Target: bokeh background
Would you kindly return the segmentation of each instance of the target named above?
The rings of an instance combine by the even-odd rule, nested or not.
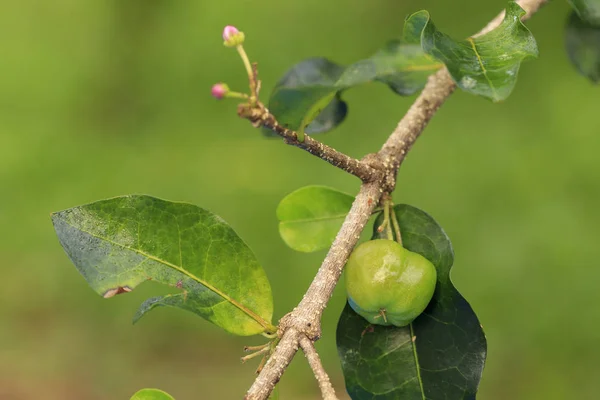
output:
[[[224,80],[235,89],[245,88],[245,74],[235,51],[222,47],[221,30],[228,23],[245,30],[249,55],[259,62],[265,96],[288,67],[309,56],[324,56],[343,64],[369,56],[389,39],[400,36],[405,15],[426,7],[439,28],[459,38],[477,31],[505,5],[505,1],[273,0],[168,1],[164,0],[53,1],[23,0],[0,4],[0,400],[126,399],[140,387],[160,387],[179,399],[240,399],[253,379],[254,363],[240,365],[243,344],[260,344],[260,338],[234,338],[189,312],[160,309],[133,326],[130,321],[139,303],[162,289],[147,283],[132,293],[105,301],[90,290],[59,246],[50,221],[50,212],[117,195],[140,193],[197,204],[223,216],[254,249],[272,281],[277,319],[296,305],[326,253],[300,254],[286,248],[278,236],[275,206],[284,195],[306,184],[324,184],[355,194],[359,181],[277,140],[266,140],[246,122],[235,117],[235,102],[216,102],[209,94],[212,83]],[[488,336],[488,359],[478,398],[489,400],[595,399],[600,388],[600,289],[600,245],[600,89],[576,74],[564,53],[563,28],[569,8],[564,0],[553,2],[528,23],[539,43],[541,58],[524,63],[515,92],[501,105],[458,92],[440,110],[402,167],[396,201],[411,203],[431,213],[447,231],[456,249],[453,281],[477,312]],[[398,98],[385,86],[372,83],[345,93],[351,109],[346,122],[321,140],[356,157],[378,149],[414,98]],[[339,287],[325,315],[323,339],[317,344],[339,393],[345,393],[335,346],[335,325],[346,298]],[[298,356],[281,382],[280,393],[284,400],[318,399],[318,388],[302,356]]]

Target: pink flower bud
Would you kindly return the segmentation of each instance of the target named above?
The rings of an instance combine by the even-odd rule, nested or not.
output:
[[[230,41],[233,37],[233,36],[238,34],[240,32],[239,31],[236,27],[229,25],[225,27],[223,31],[223,40],[226,41]]]
[[[212,96],[216,98],[217,99],[221,99],[226,96],[229,91],[229,87],[226,84],[222,83],[218,83],[214,85],[213,84],[211,91]]]
[[[240,45],[244,42],[245,38],[244,33],[239,31],[236,27],[229,25],[224,28],[223,33],[224,45],[228,47],[234,47]]]

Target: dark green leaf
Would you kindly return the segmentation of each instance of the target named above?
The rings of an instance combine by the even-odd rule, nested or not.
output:
[[[337,90],[334,89],[335,84],[343,72],[344,68],[324,58],[313,58],[302,61],[290,69],[277,84],[272,93],[269,102],[269,110],[278,120],[281,125],[293,130],[309,133],[317,133],[328,125],[334,126],[342,122],[346,115],[347,105],[336,96]],[[309,124],[332,102],[334,103],[318,121],[314,130]]]
[[[463,41],[457,41],[437,30],[427,11],[420,11],[410,16],[407,20],[405,29],[413,35],[418,28],[422,28],[421,41],[424,51],[445,64],[454,80],[460,88],[468,92],[489,98],[494,101],[500,101],[506,99],[514,88],[521,62],[530,57],[537,57],[538,53],[537,45],[532,34],[522,23],[520,19],[525,13],[521,7],[515,2],[509,2],[504,20],[497,28],[490,32],[474,39],[470,38]]]
[[[374,81],[380,81],[386,84],[397,93],[403,95],[410,95],[421,89],[424,85],[428,76],[442,66],[423,52],[419,44],[412,37],[401,41],[393,41],[371,57],[357,62],[345,68],[324,58],[313,58],[300,62],[290,69],[278,83],[272,92],[269,102],[269,109],[282,125],[297,132],[317,133],[329,130],[341,123],[346,116],[347,106],[340,97],[343,90],[362,84]]]
[[[265,273],[250,249],[222,219],[206,210],[190,204],[170,202],[148,196],[132,195],[104,200],[54,213],[52,218],[57,235],[68,256],[93,289],[106,298],[132,290],[141,283],[151,280],[179,289],[179,293],[148,300],[142,306],[135,320],[155,306],[173,306],[193,312],[234,334],[250,335],[273,330],[271,323],[273,305],[270,285]]]
[[[165,392],[158,389],[142,389],[133,395],[130,400],[174,400],[174,398]]]
[[[427,308],[410,326],[402,327],[372,325],[353,311],[348,304],[342,312],[337,329],[337,345],[345,378],[347,390],[353,400],[389,400],[454,400],[475,399],[486,356],[486,340],[477,317],[467,302],[454,287],[449,276],[454,256],[450,241],[442,229],[431,216],[416,208],[406,205],[396,205],[395,209],[399,221],[404,247],[424,256],[434,264],[439,275],[435,295]],[[374,228],[378,227],[382,222],[381,215]],[[381,237],[375,229],[373,239]]]
[[[403,41],[397,40],[389,42],[386,46],[371,57],[357,62],[347,67],[336,83],[337,87],[347,88],[373,81],[385,82],[395,93],[406,96],[411,95],[422,89],[429,76],[443,65],[435,61],[422,50],[417,42],[408,42],[415,39],[405,37]]]
[[[341,92],[337,92],[331,101],[312,121],[305,130],[306,133],[310,134],[326,132],[333,129],[345,119],[348,111],[348,104],[341,99]]]
[[[600,27],[600,0],[568,0],[568,1],[582,20],[590,24],[595,26]]]
[[[280,222],[279,227],[280,235],[288,246],[295,250],[303,252],[313,252],[330,246],[334,239],[351,207],[354,198],[349,195],[324,186],[309,186],[298,189],[286,196],[280,203],[277,209],[277,216]]]
[[[576,12],[572,12],[569,17],[566,29],[566,47],[568,55],[571,61],[580,73],[588,78],[593,82],[598,83],[600,80],[600,25],[594,26],[582,20]]]

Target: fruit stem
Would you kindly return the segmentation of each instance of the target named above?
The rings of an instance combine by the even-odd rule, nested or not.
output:
[[[377,228],[377,232],[381,233],[381,232],[385,231],[384,230],[387,226],[389,222],[390,221],[384,220],[381,225]]]
[[[401,246],[402,244],[402,240],[400,228],[398,220],[395,211],[392,206],[390,206],[391,210],[391,219],[394,230],[396,236],[396,240]]]
[[[390,213],[391,203],[389,198],[384,199],[384,221],[381,226],[385,226],[386,229],[387,239],[390,240],[394,241],[392,229],[390,222]]]

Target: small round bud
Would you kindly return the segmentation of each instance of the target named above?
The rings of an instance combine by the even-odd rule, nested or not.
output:
[[[239,31],[236,27],[229,25],[224,28],[223,35],[224,45],[228,47],[234,47],[239,45],[244,42],[245,37],[244,33]]]
[[[236,27],[229,25],[225,27],[223,31],[223,40],[227,41],[231,39],[232,37],[233,36],[238,34],[240,32],[239,31]]]
[[[221,99],[226,96],[229,92],[229,88],[226,84],[222,83],[218,83],[214,85],[213,84],[211,91],[211,95],[217,99]]]

